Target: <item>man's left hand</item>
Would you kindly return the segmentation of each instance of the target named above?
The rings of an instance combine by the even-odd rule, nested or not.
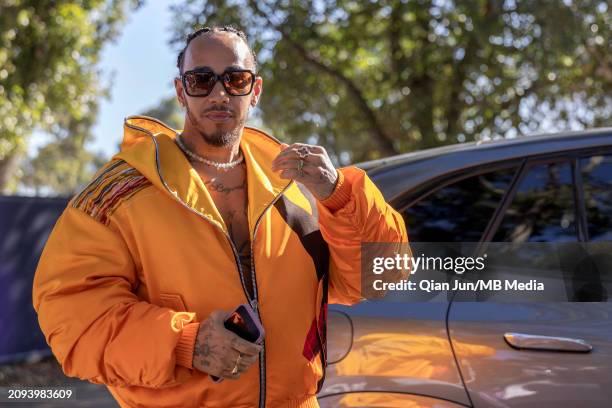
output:
[[[282,150],[272,162],[272,170],[280,173],[281,178],[289,179],[293,179],[305,185],[314,196],[319,200],[323,200],[329,197],[334,190],[338,178],[338,174],[331,161],[325,149],[320,146],[297,143],[289,145],[284,143],[280,146]]]

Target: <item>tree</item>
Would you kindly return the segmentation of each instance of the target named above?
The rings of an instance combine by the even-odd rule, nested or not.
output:
[[[161,121],[175,129],[180,129],[183,127],[184,113],[181,109],[176,97],[177,96],[172,95],[162,99],[158,104],[142,113],[142,115],[153,117]]]
[[[34,195],[53,195],[70,196],[75,193],[76,189],[90,181],[93,175],[106,161],[102,155],[89,152],[84,148],[85,142],[92,137],[91,130],[95,116],[90,115],[79,121],[74,120],[70,122],[65,130],[66,135],[52,135],[52,140],[38,150],[36,156],[28,160],[22,160],[19,172],[14,179],[19,181],[20,187],[33,190]]]
[[[99,0],[77,1],[29,0],[0,0],[0,190],[14,190],[20,175],[15,173],[15,166],[19,158],[25,153],[31,134],[36,130],[51,133],[54,137],[53,145],[41,151],[42,156],[29,167],[31,172],[23,176],[26,183],[39,181],[62,165],[58,163],[51,164],[48,156],[52,150],[65,149],[71,156],[55,154],[54,160],[67,160],[69,172],[85,170],[85,161],[92,158],[84,150],[84,143],[91,138],[90,130],[97,113],[99,97],[107,95],[96,67],[103,45],[116,37],[119,28],[124,21],[128,7],[137,7],[141,3],[136,0]],[[64,188],[75,187],[72,182],[79,179],[80,175],[64,179]]]
[[[230,2],[215,0],[204,2],[187,0],[174,7],[177,28],[175,41],[182,46],[184,37],[194,26],[234,24],[246,30],[260,58],[260,72],[264,79],[264,91],[260,104],[263,120],[278,137],[324,144],[341,164],[451,143],[521,135],[544,129],[551,130],[609,125],[612,106],[612,55],[610,47],[610,14],[605,1],[563,1],[427,0],[385,1],[323,0],[316,2],[292,0],[237,0]]]

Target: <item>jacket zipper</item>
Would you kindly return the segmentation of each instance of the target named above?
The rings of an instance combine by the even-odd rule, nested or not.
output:
[[[235,263],[237,267],[242,288],[245,296],[252,308],[256,311],[262,325],[263,326],[258,303],[258,291],[254,263],[253,242],[255,238],[260,221],[269,208],[273,205],[288,188],[293,183],[291,182],[281,190],[279,194],[266,206],[257,220],[254,227],[253,237],[250,241],[251,271],[251,277],[253,284],[253,299],[251,299],[245,284],[243,273],[237,249],[230,236],[220,227],[211,221],[204,215],[190,207],[185,203],[175,194],[171,190],[162,176],[159,164],[159,150],[157,141],[154,135],[147,130],[138,126],[127,124],[127,126],[144,132],[150,136],[155,145],[156,161],[156,169],[161,181],[165,188],[175,200],[187,209],[216,227],[223,233],[231,247],[234,257]],[[266,377],[265,354],[265,339],[262,343],[262,348],[259,363],[260,377],[259,408],[265,408],[266,394]]]
[[[255,262],[253,247],[259,224],[263,216],[272,205],[277,201],[293,182],[292,180],[289,184],[282,189],[279,193],[264,209],[256,221],[254,228],[253,235],[250,243],[251,265],[251,278],[253,283],[254,299],[255,304],[253,309],[256,311],[261,324],[263,325],[258,304],[258,291],[256,279]],[[267,389],[266,382],[265,346],[265,338],[262,344],[262,349],[259,362],[260,376],[260,391],[259,408],[265,408],[266,394]]]
[[[226,238],[231,247],[235,262],[238,270],[242,288],[247,300],[252,305],[244,280],[241,265],[239,259],[238,252],[234,244],[228,234],[221,228],[199,212],[190,207],[185,203],[174,193],[171,190],[162,176],[159,164],[159,150],[157,141],[154,135],[146,129],[140,127],[135,125],[125,124],[129,127],[144,132],[150,136],[155,146],[156,162],[156,169],[161,181],[165,188],[175,199],[178,202],[187,209],[201,218],[206,220],[220,230]]]

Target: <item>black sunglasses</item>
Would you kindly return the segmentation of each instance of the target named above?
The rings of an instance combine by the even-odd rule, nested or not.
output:
[[[184,72],[181,76],[182,83],[187,95],[194,97],[204,97],[210,94],[219,80],[228,94],[234,96],[243,96],[251,93],[256,79],[256,74],[250,70],[242,69],[231,69],[227,70],[221,74],[217,74],[207,68],[196,68],[196,69]]]

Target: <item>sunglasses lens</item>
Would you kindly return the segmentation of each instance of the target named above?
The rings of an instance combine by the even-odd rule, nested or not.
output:
[[[253,81],[253,73],[246,71],[236,71],[232,72],[229,72],[224,75],[224,80],[226,88],[229,93],[233,95],[245,95],[250,93]]]
[[[212,73],[202,72],[191,72],[185,74],[185,81],[187,88],[187,93],[192,96],[207,95],[211,92],[215,84],[215,78]]]

